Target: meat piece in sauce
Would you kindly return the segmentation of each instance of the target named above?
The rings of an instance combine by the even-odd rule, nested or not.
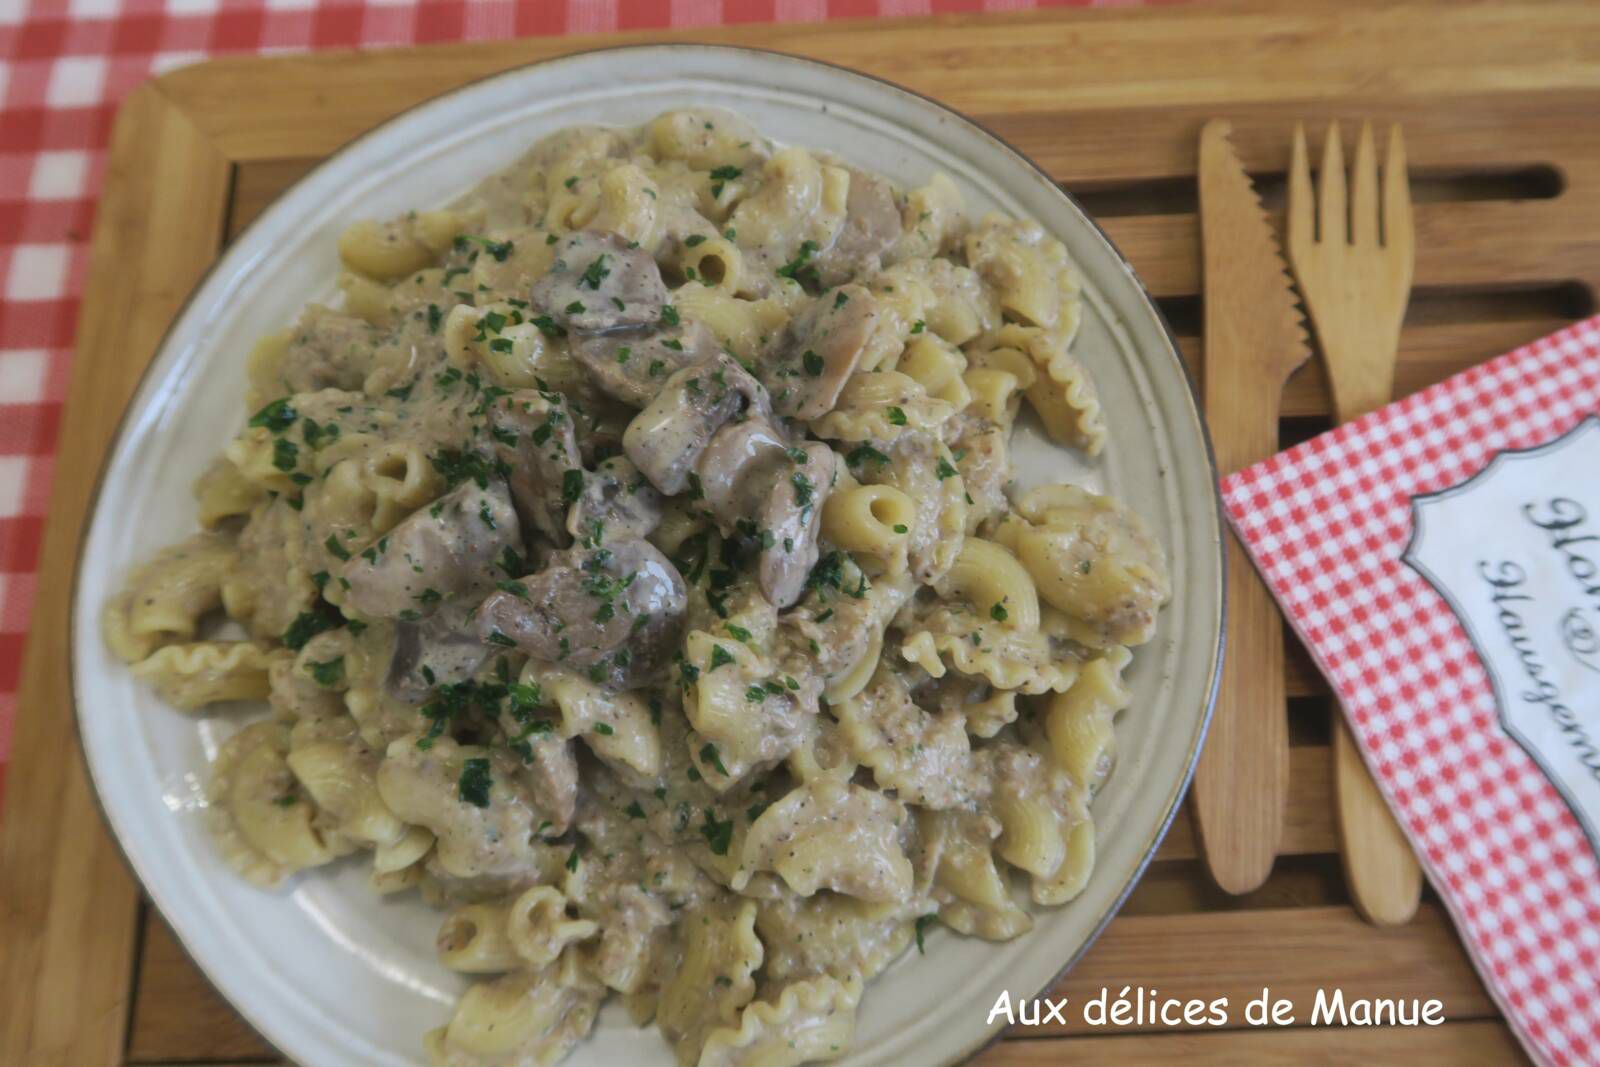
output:
[[[658,394],[631,422],[624,436],[624,452],[655,486],[666,495],[677,495],[687,489],[696,464],[718,428],[742,415],[765,417],[770,412],[766,389],[732,357],[721,353],[708,362],[677,371]]]
[[[577,231],[557,244],[552,269],[531,287],[533,305],[568,330],[580,334],[639,328],[656,324],[669,297],[655,260],[645,250],[631,246],[618,234],[601,231]]]
[[[583,492],[570,509],[567,520],[569,533],[590,548],[609,541],[644,538],[655,529],[662,517],[662,498],[632,462],[624,456],[614,456],[601,462],[594,471],[586,473]]]
[[[477,634],[491,644],[513,646],[537,659],[577,669],[590,668],[591,677],[617,688],[634,688],[660,679],[677,646],[688,597],[683,579],[664,555],[646,541],[632,539],[593,549],[574,549],[554,554],[545,568],[520,580],[520,588],[499,590],[483,601],[476,615]]]
[[[421,620],[396,622],[395,644],[387,679],[389,689],[400,699],[413,703],[421,702],[434,687],[466,681],[473,675],[492,651],[478,636],[471,622],[477,601],[470,597],[458,597],[444,605],[442,609]]]
[[[596,387],[613,398],[634,407],[642,407],[658,394],[669,377],[679,369],[711,359],[720,349],[715,337],[704,325],[695,320],[647,332],[617,331],[574,339],[571,348],[574,358],[583,366]]]
[[[485,488],[470,480],[409,516],[343,564],[339,573],[348,586],[344,604],[369,617],[416,619],[430,614],[444,601],[482,585],[494,561],[509,547],[521,550],[520,526],[505,483],[492,478]]]
[[[833,245],[814,259],[821,284],[829,287],[843,284],[851,279],[875,272],[882,267],[882,255],[900,238],[902,231],[901,210],[890,183],[878,176],[852,169],[846,203],[846,215],[843,226]]]
[[[569,543],[566,526],[567,499],[579,488],[582,465],[571,406],[563,394],[536,390],[520,390],[498,399],[488,412],[497,457],[509,470],[508,479],[512,499],[522,523],[563,546]]]
[[[360,390],[372,363],[372,355],[380,337],[379,332],[365,320],[314,305],[307,309],[291,333],[286,352],[278,369],[278,376],[286,392],[300,394],[329,388]]]
[[[763,378],[771,390],[773,409],[780,414],[805,419],[820,417],[832,409],[859,360],[880,316],[877,301],[866,288],[854,284],[823,292],[791,322],[763,361]]]

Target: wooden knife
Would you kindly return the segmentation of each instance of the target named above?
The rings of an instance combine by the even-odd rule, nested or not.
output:
[[[1225,475],[1271,455],[1277,450],[1280,401],[1286,378],[1310,358],[1307,335],[1277,240],[1250,181],[1229,142],[1230,123],[1215,119],[1202,128],[1199,150],[1199,186],[1204,275],[1204,399],[1219,471]],[[1227,646],[1217,704],[1193,784],[1192,802],[1202,853],[1218,886],[1233,894],[1258,888],[1270,873],[1280,840],[1287,791],[1288,749],[1282,618],[1241,546],[1228,536]]]

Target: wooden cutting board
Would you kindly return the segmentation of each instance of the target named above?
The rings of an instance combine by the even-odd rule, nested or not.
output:
[[[1280,204],[1292,119],[1366,118],[1403,121],[1412,151],[1419,256],[1395,389],[1401,396],[1591,312],[1600,264],[1600,5],[1585,2],[1377,4],[1342,0],[1275,11],[1257,4],[1196,3],[1187,6],[548,39],[374,53],[221,60],[173,73],[134,92],[118,120],[98,217],[21,695],[0,848],[0,1063],[274,1062],[276,1054],[217,997],[140,898],[101,822],[76,751],[68,677],[68,597],[82,520],[115,423],[172,314],[227,240],[318,158],[404,108],[476,77],[563,52],[645,40],[695,40],[769,47],[855,67],[934,97],[980,120],[1036,160],[1095,213],[1163,306],[1196,373],[1202,372],[1194,176],[1196,132],[1207,117],[1231,118],[1237,145],[1272,207]],[[1335,1039],[1303,1025],[1315,989],[1339,987],[1352,996],[1440,997],[1450,1021],[1435,1029],[1345,1032],[1336,1039],[1346,1058],[1504,1064],[1519,1054],[1433,899],[1410,926],[1380,931],[1362,924],[1345,899],[1333,832],[1325,688],[1291,639],[1287,708],[1292,742],[1292,790],[1277,870],[1261,891],[1236,899],[1216,892],[1195,863],[1193,829],[1182,815],[1122,914],[1056,992],[1074,997],[1141,984],[1181,998],[1229,996],[1237,1007],[1266,986],[1302,1005],[1297,1028],[1089,1034],[1036,1029],[981,1053],[982,1064],[1041,1064],[1069,1057],[1155,1063],[1297,1062],[1327,1052]],[[1330,425],[1326,382],[1314,362],[1288,386],[1283,433],[1291,441]]]

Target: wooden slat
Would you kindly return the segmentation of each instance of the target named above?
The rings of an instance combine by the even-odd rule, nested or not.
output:
[[[136,892],[91,796],[75,738],[68,661],[69,596],[80,529],[92,497],[102,456],[130,395],[169,320],[218,247],[229,176],[228,162],[157,90],[149,86],[136,90],[125,105],[113,135],[106,192],[99,206],[86,289],[97,296],[82,305],[78,330],[78,353],[66,403],[38,585],[51,594],[37,597],[21,680],[5,817],[0,835],[0,991],[30,991],[0,1011],[0,1062],[10,1065],[112,1063],[123,1042],[136,933]]]
[[[1336,849],[1337,837],[1334,819],[1330,750],[1324,745],[1290,748],[1290,787],[1279,851],[1283,856],[1331,852]],[[1186,806],[1177,817],[1157,853],[1157,858],[1163,860],[1193,859],[1197,856],[1197,843]]]
[[[672,34],[653,32],[426,47],[403,52],[227,59],[166,75],[166,83],[226,153],[238,160],[324,154],[384,118],[473,77],[542,58],[616,44],[685,39],[764,46],[869,71],[971,113],[1018,115],[1092,112],[1143,106],[1230,110],[1262,103],[1385,101],[1444,93],[1463,95],[1600,87],[1600,59],[1592,45],[1600,11],[1582,0],[1516,5],[1457,5],[1448,14],[1451,32],[1439,33],[1438,17],[1419,17],[1414,10],[1363,0],[1330,5],[1207,4],[1204,10],[1120,10],[1078,17],[1064,40],[1057,13],[890,21],[866,33],[848,21],[763,27],[758,36],[739,26]]]
[[[146,915],[137,989],[129,1024],[127,1059],[133,1063],[157,1062],[169,1059],[245,1059],[273,1056],[273,1049],[219,994],[178,943],[170,928],[151,908]]]
[[[1450,1064],[1454,1067],[1505,1067],[1528,1062],[1505,1023],[1486,1021],[1450,1024],[1432,1028],[1389,1027],[1359,1030],[1268,1029],[1248,1032],[1231,1031],[1188,1034],[1139,1034],[998,1042],[971,1060],[972,1067],[1057,1067],[1065,1063],[1139,1064],[1143,1067],[1217,1067],[1302,1067],[1311,1064],[1363,1067],[1377,1063]]]

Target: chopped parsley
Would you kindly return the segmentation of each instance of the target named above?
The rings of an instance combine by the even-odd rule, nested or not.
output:
[[[729,773],[721,761],[719,752],[715,744],[708,742],[700,749],[699,754],[701,762],[713,766],[722,777],[729,777]]]
[[[584,487],[583,471],[579,469],[569,469],[564,472],[562,480],[562,498],[565,503],[570,504],[575,503],[581,495]]]
[[[311,611],[299,613],[282,635],[281,642],[289,649],[299,651],[316,634],[336,628],[345,621],[336,609],[319,599]]]
[[[886,411],[889,422],[893,425],[900,426],[906,426],[908,422],[907,416],[903,409],[897,406],[889,406]]]
[[[610,274],[610,268],[606,266],[607,254],[603,252],[591,262],[580,277],[578,283],[579,287],[586,286],[594,290],[598,290],[602,281]]]
[[[612,736],[615,732],[614,728],[608,723],[601,722],[595,724],[593,728],[594,732],[603,736]]]
[[[476,808],[488,808],[490,804],[490,788],[494,781],[490,774],[490,761],[485,757],[473,757],[461,764],[461,778],[456,784],[456,793],[463,803],[468,803]]]
[[[670,326],[676,326],[680,324],[681,318],[675,306],[669,304],[664,306],[662,309],[660,321],[665,325]]]
[[[795,490],[795,503],[802,508],[810,507],[814,497],[814,487],[808,477],[802,472],[797,471],[791,477],[791,483]]]
[[[541,314],[529,320],[545,335],[552,338],[561,338],[566,336],[566,329],[547,314]]]
[[[430,461],[435,469],[445,480],[450,489],[470,479],[481,489],[487,489],[492,475],[501,473],[496,464],[492,463],[481,454],[472,450],[445,449],[430,457]]]
[[[910,331],[910,334],[915,335],[924,332],[925,328],[925,321],[918,319],[913,325]]]
[[[732,820],[718,821],[713,810],[707,807],[704,811],[705,820],[701,829],[713,854],[721,856],[727,854],[732,841],[733,824]]]
[[[331,660],[323,662],[312,662],[308,664],[313,679],[320,685],[324,687],[331,687],[343,681],[345,670],[344,657],[341,655]]]
[[[731,654],[719,644],[713,646],[712,654],[710,658],[709,669],[713,671],[724,665],[733,665],[735,661]]]
[[[802,355],[802,365],[806,374],[811,377],[820,377],[825,369],[824,359],[813,350],[807,349]]]
[[[288,473],[296,469],[298,462],[298,446],[284,437],[278,437],[274,443],[272,464],[277,470]]]
[[[330,533],[323,546],[334,556],[341,561],[349,560],[351,555],[347,548],[339,542],[337,534]]]
[[[248,422],[251,427],[263,427],[275,434],[281,433],[296,421],[298,414],[291,404],[289,398],[281,398],[266,405],[253,415]]]
[[[936,469],[937,476],[941,480],[956,476],[960,473],[945,459],[941,457],[938,462]]]
[[[776,273],[780,276],[802,282],[809,281],[816,283],[818,279],[816,267],[809,262],[820,248],[817,242],[808,239],[803,241],[795,258],[778,269]]]
[[[868,444],[862,444],[849,452],[846,457],[847,464],[851,466],[859,466],[869,461],[881,464],[887,464],[890,457]]]
[[[1008,618],[1008,612],[1003,602],[995,602],[991,607],[989,613],[991,618],[998,622],[1005,622]]]
[[[937,914],[928,914],[918,917],[915,921],[915,939],[919,954],[925,954],[924,937],[926,930],[937,921]]]
[[[496,242],[481,236],[463,234],[456,236],[453,243],[456,249],[464,250],[471,244],[478,244],[498,262],[505,262],[515,248],[511,241],[504,241]]]
[[[685,238],[684,242],[685,246],[691,248],[696,247],[705,242],[707,238],[703,235],[696,234]]]

